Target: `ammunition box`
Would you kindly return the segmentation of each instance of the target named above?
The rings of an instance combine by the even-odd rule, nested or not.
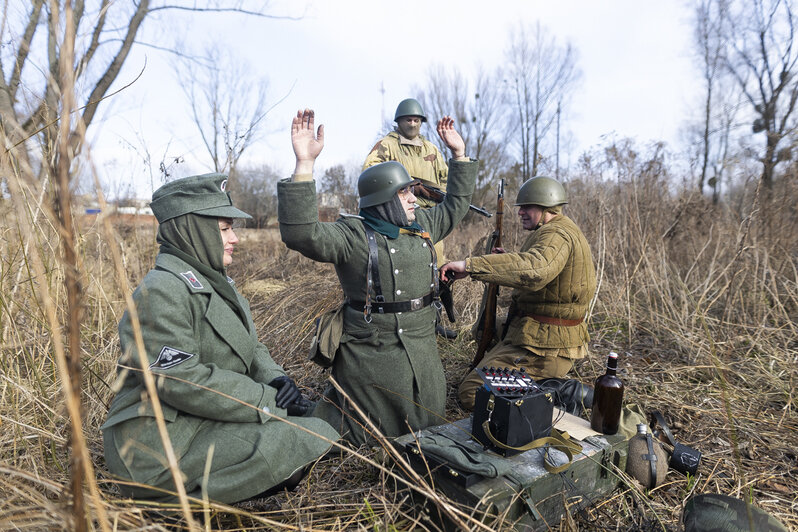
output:
[[[460,505],[464,511],[491,527],[503,530],[538,531],[559,525],[565,515],[596,504],[612,492],[619,483],[618,471],[625,471],[628,439],[621,435],[608,436],[594,433],[578,441],[582,447],[581,453],[575,455],[569,467],[559,474],[550,474],[544,467],[545,449],[541,448],[506,457],[486,449],[470,435],[472,424],[471,417],[456,422],[397,437],[396,445],[405,450],[405,454],[415,471],[429,480],[436,490]],[[461,469],[434,456],[424,454],[417,443],[418,438],[427,435],[443,435],[470,449],[485,453],[485,459],[496,465],[498,470],[511,472],[496,478],[488,478]],[[415,494],[414,503],[445,529],[454,529],[453,525],[438,513],[429,501]],[[567,463],[566,454],[550,449],[547,459],[554,465]],[[590,429],[586,421],[555,411],[555,415],[567,416]]]

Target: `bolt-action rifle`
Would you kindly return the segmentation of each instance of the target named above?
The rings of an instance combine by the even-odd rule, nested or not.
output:
[[[417,190],[418,192],[417,196],[423,197],[431,200],[436,203],[440,203],[444,201],[446,194],[443,190],[426,184],[423,182],[418,182],[415,186],[420,188],[414,189],[414,194]],[[483,208],[477,207],[473,205],[469,205],[469,209],[485,217],[492,217],[492,214]]]
[[[496,316],[499,285],[495,283],[487,283],[483,295],[480,315],[477,320],[476,333],[479,340],[477,350],[471,365],[472,369],[478,366],[487,351],[497,338]],[[492,253],[493,249],[501,247],[502,228],[504,201],[504,179],[499,182],[495,228],[488,239],[486,246],[486,254]]]

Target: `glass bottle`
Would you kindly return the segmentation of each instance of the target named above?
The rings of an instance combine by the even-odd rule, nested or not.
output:
[[[594,387],[594,397],[591,415],[591,429],[608,435],[617,434],[619,427],[624,389],[624,383],[616,376],[618,353],[610,352],[608,357],[606,373],[596,379]]]

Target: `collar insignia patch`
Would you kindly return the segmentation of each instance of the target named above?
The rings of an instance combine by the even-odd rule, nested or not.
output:
[[[184,352],[168,346],[164,346],[161,351],[157,359],[148,367],[151,369],[169,369],[195,356],[194,354]]]
[[[193,272],[189,270],[190,271],[182,272],[180,275],[184,277],[192,288],[197,289],[203,289],[203,285],[200,282],[196,277]]]

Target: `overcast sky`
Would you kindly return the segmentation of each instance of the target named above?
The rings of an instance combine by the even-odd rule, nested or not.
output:
[[[269,103],[280,101],[268,115],[264,138],[248,150],[241,164],[269,163],[288,176],[294,167],[289,132],[291,118],[298,108],[313,107],[327,134],[325,148],[317,164],[317,170],[336,164],[359,165],[375,141],[385,115],[392,118],[397,102],[413,95],[411,87],[425,84],[431,64],[455,65],[468,74],[479,64],[489,67],[502,64],[510,29],[520,21],[533,25],[538,21],[562,42],[570,42],[577,50],[583,78],[573,94],[567,125],[576,143],[571,157],[603,141],[603,136],[631,137],[642,143],[662,139],[675,146],[682,123],[693,114],[701,86],[691,50],[691,6],[681,1],[596,0],[407,0],[403,2],[375,0],[273,0],[268,11],[278,15],[304,16],[298,21],[249,18],[238,16],[170,16],[168,21],[151,20],[141,38],[150,42],[164,42],[158,36],[165,31],[199,50],[211,39],[227,45],[249,63],[252,75],[268,79]],[[181,157],[184,162],[172,166],[176,176],[212,171],[210,160],[189,117],[189,109],[168,54],[141,47],[129,58],[118,86],[131,82],[143,67],[142,77],[103,108],[103,121],[92,133],[93,157],[107,181],[135,182],[139,196],[146,197],[161,183],[157,163]],[[152,159],[151,169],[141,162],[141,155],[147,151]]]

